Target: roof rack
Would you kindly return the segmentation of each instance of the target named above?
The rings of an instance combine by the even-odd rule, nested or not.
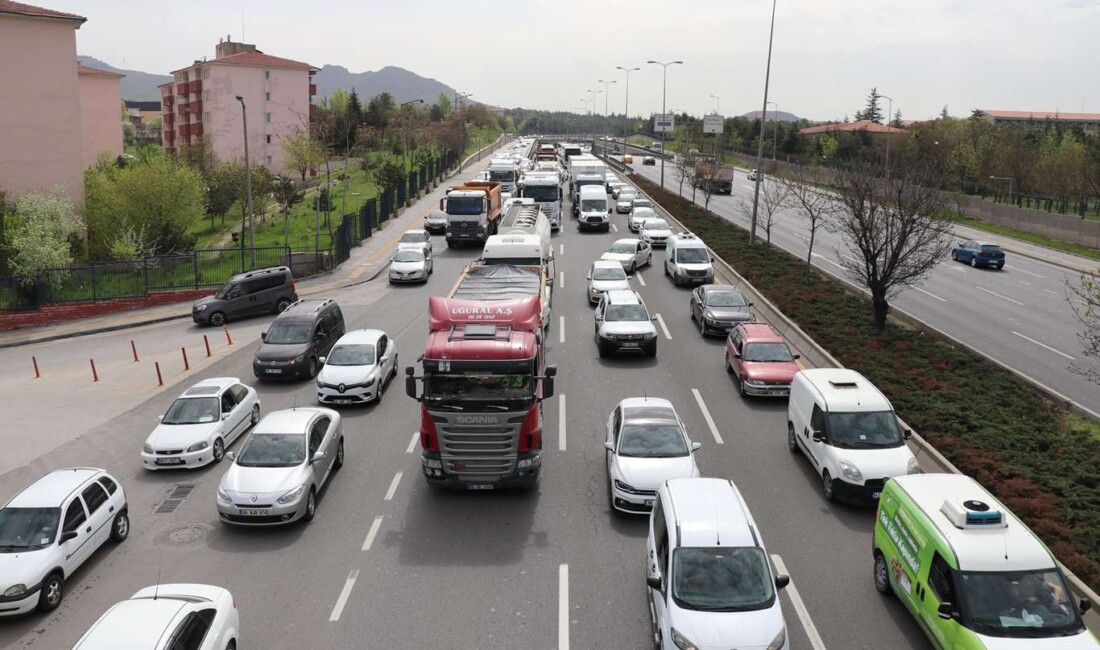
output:
[[[312,301],[319,301],[313,311],[314,313],[334,302],[334,300],[330,298],[324,299],[306,298],[302,298],[290,304],[284,312],[289,310],[304,303]]]

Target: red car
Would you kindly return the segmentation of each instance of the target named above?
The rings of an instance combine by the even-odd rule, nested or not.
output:
[[[730,331],[726,341],[725,360],[726,371],[734,375],[741,396],[770,396],[787,397],[790,393],[790,383],[800,368],[796,361],[800,355],[792,354],[785,340],[768,323],[742,323]]]

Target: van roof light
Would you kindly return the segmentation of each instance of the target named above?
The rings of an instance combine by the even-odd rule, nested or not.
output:
[[[940,510],[953,526],[960,529],[987,528],[1007,527],[1003,513],[980,500],[973,499],[961,501],[946,499]]]

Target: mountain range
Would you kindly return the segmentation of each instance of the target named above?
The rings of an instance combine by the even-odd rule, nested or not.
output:
[[[120,81],[122,98],[137,101],[159,101],[162,97],[157,86],[171,81],[172,77],[168,75],[161,75],[132,70],[116,68],[91,56],[81,55],[77,57],[79,63],[91,67],[125,75]]]
[[[773,111],[769,110],[767,113],[767,120],[776,120],[784,122],[797,122],[803,119],[791,113],[783,111]],[[750,120],[755,120],[760,119],[761,111],[750,111],[738,117]]]

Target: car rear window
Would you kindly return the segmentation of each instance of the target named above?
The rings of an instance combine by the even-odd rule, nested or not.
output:
[[[995,253],[1000,252],[1003,250],[997,245],[981,245],[981,251],[988,253]]]

